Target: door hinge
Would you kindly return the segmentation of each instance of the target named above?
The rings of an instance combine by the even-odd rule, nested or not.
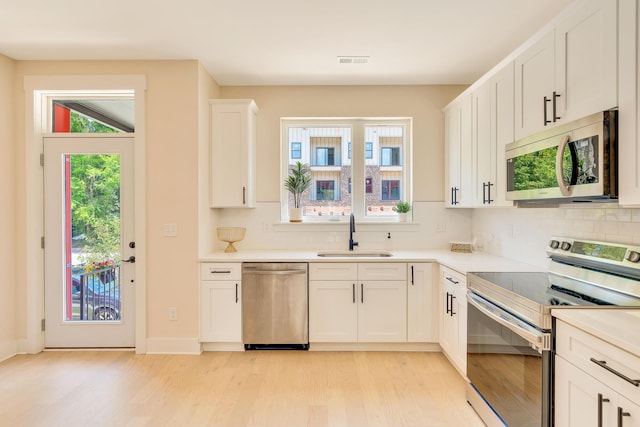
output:
[[[40,165],[43,166],[44,166],[44,153],[41,153],[40,156]]]
[[[41,321],[41,331],[44,332],[45,330],[45,324],[46,322],[44,318]]]
[[[44,249],[45,247],[45,238],[43,235],[41,238],[41,248]]]

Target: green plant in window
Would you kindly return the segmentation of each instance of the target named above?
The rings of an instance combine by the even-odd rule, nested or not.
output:
[[[400,202],[397,202],[395,208],[396,212],[401,213],[407,213],[411,210],[411,206],[409,202],[402,201],[398,201]]]
[[[294,205],[295,208],[300,208],[301,196],[311,185],[311,175],[309,166],[299,161],[294,164],[290,168],[288,177],[284,180],[284,187],[293,195]]]

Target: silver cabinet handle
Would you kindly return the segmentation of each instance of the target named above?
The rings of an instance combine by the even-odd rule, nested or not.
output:
[[[637,387],[640,387],[640,380],[633,379],[614,369],[607,365],[607,362],[604,360],[598,360],[592,357],[590,361],[628,382]]]
[[[209,273],[212,274],[229,274],[232,272],[229,270],[210,270]]]

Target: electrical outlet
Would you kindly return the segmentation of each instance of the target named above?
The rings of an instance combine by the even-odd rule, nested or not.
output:
[[[170,224],[164,224],[164,236],[169,237],[176,237],[178,234],[178,229],[177,224],[173,223],[168,223]]]
[[[177,321],[178,319],[177,307],[169,307],[168,314],[169,320],[172,321]]]

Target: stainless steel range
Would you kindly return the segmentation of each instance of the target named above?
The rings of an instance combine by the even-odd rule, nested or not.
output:
[[[470,273],[468,277],[467,370],[470,386],[466,397],[488,426],[553,426],[553,374],[554,328],[551,309],[557,306],[565,308],[604,307],[640,307],[640,246],[582,240],[563,237],[553,237],[546,250],[551,259],[549,272],[498,272]]]

